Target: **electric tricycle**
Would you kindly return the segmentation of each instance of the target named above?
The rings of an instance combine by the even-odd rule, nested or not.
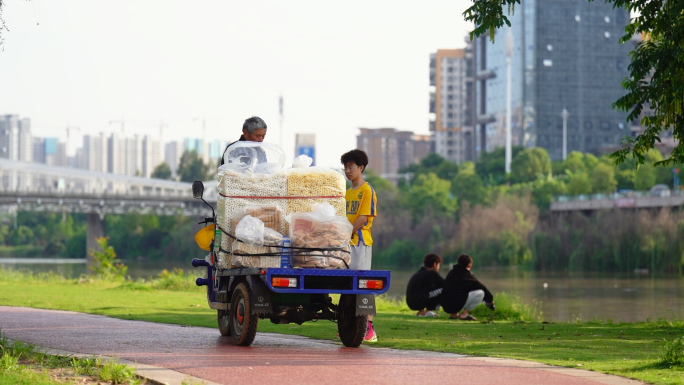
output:
[[[212,217],[206,217],[202,223],[215,225],[215,235],[206,258],[191,260],[194,267],[206,266],[206,278],[196,278],[197,286],[207,286],[207,296],[209,307],[217,311],[219,332],[224,336],[229,336],[238,346],[250,346],[254,340],[259,319],[269,319],[273,324],[303,323],[307,321],[329,320],[337,323],[340,340],[346,347],[358,347],[363,341],[367,327],[367,317],[376,313],[375,296],[386,292],[390,285],[390,271],[378,270],[364,270],[275,267],[261,268],[238,268],[222,269],[217,266],[217,253],[221,230],[217,223],[214,208],[203,199],[204,186],[201,181],[195,181],[192,186],[194,198],[201,200],[212,209]],[[287,258],[293,251],[284,245],[281,251],[282,258]],[[330,294],[339,295],[339,300],[335,305]]]

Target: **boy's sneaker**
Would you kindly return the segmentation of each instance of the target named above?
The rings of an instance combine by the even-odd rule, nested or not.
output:
[[[377,335],[375,332],[373,325],[371,324],[369,320],[366,334],[364,338],[364,342],[377,342]]]

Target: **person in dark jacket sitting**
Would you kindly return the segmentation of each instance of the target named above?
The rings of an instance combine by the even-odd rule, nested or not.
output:
[[[446,312],[451,313],[450,318],[457,318],[463,320],[476,320],[470,313],[476,306],[483,302],[489,309],[494,310],[493,294],[481,283],[477,279],[470,271],[473,261],[471,256],[464,254],[458,257],[457,263],[448,274],[444,282],[441,301],[441,305]]]
[[[418,311],[417,316],[430,317],[437,317],[436,309],[438,310],[441,297],[442,287],[444,280],[438,272],[441,266],[442,258],[436,254],[430,253],[424,256],[423,266],[410,279],[407,286],[406,295],[406,302],[410,309]]]

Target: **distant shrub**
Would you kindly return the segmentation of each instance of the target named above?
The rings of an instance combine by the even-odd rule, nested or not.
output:
[[[154,278],[149,281],[152,288],[165,290],[186,291],[199,288],[195,285],[195,280],[193,277],[186,275],[182,269],[174,268],[171,272],[165,269]]]
[[[89,250],[89,254],[93,257],[95,264],[89,268],[93,271],[97,278],[108,280],[125,280],[128,267],[121,263],[115,263],[116,255],[113,247],[108,245],[108,237],[101,237],[96,239],[99,249],[100,250],[94,249]]]

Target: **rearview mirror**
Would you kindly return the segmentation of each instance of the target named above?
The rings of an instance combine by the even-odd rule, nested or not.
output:
[[[197,199],[202,199],[203,196],[204,186],[202,181],[194,181],[192,185],[193,198]]]

